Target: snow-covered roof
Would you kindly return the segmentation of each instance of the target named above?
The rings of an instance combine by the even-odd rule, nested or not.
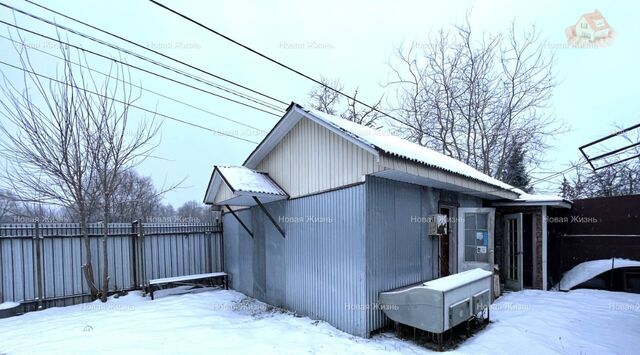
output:
[[[287,193],[282,190],[268,175],[242,166],[216,166],[217,170],[221,173],[222,177],[229,187],[235,192],[235,191],[263,194],[270,194],[274,195],[287,196]]]
[[[262,202],[270,202],[288,198],[288,194],[275,182],[265,173],[256,171],[243,166],[215,166],[204,199],[204,204],[244,206],[250,206],[256,204],[254,197],[259,197]],[[216,195],[224,185],[228,186],[229,192],[221,201],[216,201]]]
[[[315,117],[344,131],[351,136],[374,148],[379,151],[395,156],[453,173],[484,182],[491,185],[518,193],[523,191],[485,174],[458,160],[389,133],[364,126],[337,116],[330,115],[316,110],[304,108],[304,110]]]
[[[546,194],[532,194],[521,192],[519,198],[506,202],[502,201],[494,202],[493,205],[496,206],[540,206],[544,205],[548,206],[564,208],[571,208],[572,201],[568,199],[563,198],[562,196]]]
[[[407,160],[491,185],[502,191],[510,192],[520,197],[511,201],[525,202],[531,204],[539,203],[544,204],[553,201],[566,207],[571,202],[558,196],[548,195],[537,195],[527,194],[522,190],[483,173],[468,165],[456,159],[384,131],[367,127],[345,119],[316,110],[302,107],[292,102],[284,117],[251,154],[243,164],[249,167],[255,167],[259,162],[299,120],[301,116],[306,117],[326,127],[350,140],[362,148],[375,154],[381,153]],[[298,112],[298,115],[292,115],[290,121],[286,119],[292,111]]]
[[[570,201],[558,195],[540,194],[534,194],[522,193],[516,201],[531,202],[555,202]]]

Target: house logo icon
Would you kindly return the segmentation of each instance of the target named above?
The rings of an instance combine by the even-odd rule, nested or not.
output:
[[[614,30],[609,24],[600,11],[594,10],[595,11],[583,14],[573,26],[569,26],[566,30],[567,41],[569,46],[577,48],[584,48],[607,47],[611,45],[616,34]]]

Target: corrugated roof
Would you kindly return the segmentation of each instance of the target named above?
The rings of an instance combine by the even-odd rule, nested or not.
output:
[[[287,193],[280,188],[268,175],[242,166],[216,166],[217,169],[222,176],[223,179],[235,193],[237,191],[243,192],[278,195],[281,196],[287,196]]]
[[[480,172],[472,167],[456,159],[437,152],[428,148],[383,131],[373,129],[339,117],[330,115],[316,110],[303,108],[306,112],[321,120],[342,130],[349,135],[374,148],[385,153],[399,157],[456,174],[484,182],[502,189],[512,191],[518,194],[525,192],[490,176]]]

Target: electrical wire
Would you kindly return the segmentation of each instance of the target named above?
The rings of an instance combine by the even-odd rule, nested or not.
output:
[[[63,17],[67,19],[93,29],[110,36],[160,56],[195,70],[243,89],[280,103],[284,105],[288,105],[288,103],[284,101],[250,88],[246,86],[212,73],[206,70],[193,65],[179,59],[173,57],[128,39],[124,37],[105,30],[73,17],[57,11],[45,6],[30,0],[25,0],[26,2],[52,13]]]
[[[244,123],[224,116],[202,108],[196,106],[163,94],[143,87],[143,86],[135,84],[117,77],[112,76],[107,73],[100,71],[70,60],[37,48],[29,47],[29,49],[52,57],[61,60],[66,61],[79,67],[94,72],[98,73],[108,78],[120,81],[123,83],[147,92],[192,108],[224,120],[229,121],[266,134],[267,132],[254,126],[249,125]],[[27,44],[2,35],[0,37],[22,46],[28,46]]]
[[[184,124],[201,129],[220,135],[225,136],[250,143],[254,144],[258,144],[258,142],[253,141],[240,137],[203,126],[165,114],[161,113],[117,99],[83,88],[77,88],[83,91],[97,96],[102,98],[106,98],[113,101],[121,104],[125,104],[131,107],[159,116]],[[73,85],[51,77],[5,62],[0,59],[0,64],[22,71],[26,73],[41,77],[57,83],[73,87]]]
[[[198,77],[189,73],[175,68],[150,58],[97,38],[86,34],[71,28],[43,18],[28,12],[0,2],[0,6],[8,8],[23,15],[27,16],[39,21],[92,41],[127,54],[155,65],[174,72],[226,92],[233,95],[277,111],[282,110],[281,108],[238,92],[204,79]]]
[[[1,23],[15,28],[35,35],[76,49],[88,53],[95,55],[114,62],[164,79],[188,87],[231,102],[269,114],[280,118],[281,115],[236,100],[192,85],[151,71],[128,63],[117,59],[112,58],[100,53],[87,49],[81,47],[40,33],[2,20],[0,20]]]
[[[372,110],[399,123],[407,126],[418,131],[419,129],[404,121],[365,103],[343,92],[324,83],[319,80],[312,77],[277,60],[270,57],[213,29],[177,11],[170,8],[155,0],[148,0],[152,3],[208,31],[230,42],[279,66],[300,76],[335,92],[340,95],[347,98]]]

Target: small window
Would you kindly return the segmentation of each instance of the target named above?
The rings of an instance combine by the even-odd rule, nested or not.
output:
[[[465,213],[464,218],[465,240],[465,248],[464,253],[466,262],[488,262],[489,245],[488,244],[489,235],[488,226],[489,213]]]

